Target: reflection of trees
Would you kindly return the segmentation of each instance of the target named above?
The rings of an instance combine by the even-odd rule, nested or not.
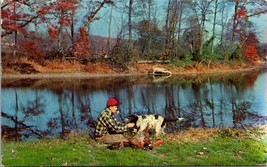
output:
[[[133,113],[132,109],[133,107],[132,100],[134,96],[134,94],[133,87],[129,85],[127,85],[127,93],[128,97],[127,100],[128,98],[129,109],[129,113],[127,114],[132,114]]]
[[[58,107],[59,117],[56,117],[52,118],[49,122],[48,120],[47,126],[50,128],[46,130],[48,134],[53,134],[53,130],[58,129],[56,128],[61,128],[60,134],[61,138],[62,136],[63,138],[67,131],[67,130],[65,126],[66,125],[65,122],[65,116],[63,110],[63,101],[62,103],[63,90],[61,89],[59,89],[53,92],[55,93],[57,97]]]
[[[223,128],[224,126],[224,118],[223,120],[224,113],[223,115],[224,112],[222,111],[226,110],[226,101],[223,99],[219,99],[219,112],[220,122],[219,127]]]
[[[232,100],[232,104],[233,120],[233,124],[234,126],[232,127],[237,128],[239,123],[243,128],[245,128],[242,122],[244,121],[247,115],[248,111],[248,110],[251,106],[251,103],[247,101],[248,102],[242,102],[238,104],[234,98]]]
[[[165,102],[166,100],[165,109],[165,116],[167,117],[174,118],[176,117],[175,112],[176,114],[176,108],[174,100],[174,92],[173,85],[168,85],[166,86],[165,87],[165,99],[166,97]],[[171,123],[167,123],[167,128],[172,130],[172,129],[176,127],[176,123],[174,122],[169,122]]]
[[[205,122],[203,109],[204,105],[202,103],[201,94],[200,87],[201,89],[201,84],[199,83],[192,83],[192,88],[196,101],[196,103],[192,105],[191,106],[192,110],[193,108],[192,112],[199,112],[200,114],[202,127],[206,127],[206,122]]]
[[[180,78],[168,78],[162,83],[151,84],[150,80],[142,81],[133,80],[134,82],[124,79],[103,79],[99,80],[95,79],[88,79],[82,80],[77,83],[66,81],[67,85],[64,82],[49,88],[55,94],[56,98],[52,105],[57,105],[56,114],[51,116],[52,117],[47,124],[49,129],[45,132],[49,135],[55,135],[68,133],[75,129],[84,129],[89,130],[89,134],[93,133],[95,121],[91,113],[93,109],[92,99],[96,91],[112,96],[118,97],[124,105],[128,104],[127,108],[130,114],[137,113],[136,108],[141,108],[144,114],[155,113],[165,114],[168,117],[184,117],[185,121],[180,124],[171,123],[168,127],[175,129],[185,129],[189,127],[205,127],[209,126],[216,127],[216,126],[223,127],[233,123],[232,127],[242,128],[246,127],[245,121],[249,119],[251,120],[260,121],[267,118],[254,114],[250,110],[249,99],[242,100],[245,96],[244,90],[253,85],[257,75],[253,73],[251,81],[245,81],[251,74],[230,78],[221,78],[221,80],[210,78],[204,80],[194,79],[181,80]],[[20,104],[19,98],[20,94],[15,91],[15,99],[14,114],[12,115],[7,112],[2,111],[2,117],[12,122],[6,127],[4,127],[5,135],[10,134],[7,130],[11,129],[14,135],[14,139],[19,140],[22,135],[27,138],[27,135],[41,137],[44,133],[39,131],[28,123],[30,121],[35,122],[34,118],[44,112],[44,104],[43,99],[36,88],[35,95],[35,99],[28,102],[24,106]],[[165,111],[157,111],[159,108]]]
[[[253,71],[249,73],[244,76],[243,83],[244,87],[252,87],[254,84],[257,78],[258,78],[259,72],[255,71]]]
[[[64,136],[67,132],[67,130],[65,126],[66,125],[65,122],[65,116],[63,112],[62,96],[62,93],[59,93],[57,97],[58,97],[58,101],[59,109],[60,116],[61,130],[60,136],[63,137],[64,137]]]
[[[90,100],[89,95],[87,92],[85,95],[80,94],[82,93],[81,92],[77,92],[77,98],[78,108],[80,112],[81,115],[80,118],[83,123],[83,121],[87,121],[87,123],[86,123],[89,133],[89,135],[93,136],[95,125],[96,127],[96,124],[91,114]]]
[[[216,126],[215,123],[216,125],[215,120],[215,112],[214,99],[213,90],[213,86],[210,81],[209,79],[208,82],[209,83],[207,87],[206,86],[204,90],[205,94],[204,92],[205,102],[205,106],[206,106],[211,110],[212,120],[213,125],[211,126],[215,127]],[[210,99],[209,96],[209,91],[210,93]]]
[[[180,94],[181,94],[180,90],[180,86],[178,84],[177,91],[177,104],[176,108],[177,114],[176,112],[176,117],[180,118],[183,117],[183,116],[185,112],[186,111],[182,108],[180,100]],[[182,126],[181,122],[178,127],[179,127],[179,130],[183,129],[182,128],[181,124]]]
[[[29,120],[33,120],[33,117],[35,117],[43,113],[44,113],[44,105],[42,102],[42,97],[39,97],[37,89],[35,92],[35,100],[31,101],[28,101],[26,105],[19,104],[19,100],[18,94],[16,89],[15,91],[15,113],[13,116],[8,114],[4,111],[1,112],[1,116],[6,119],[12,122],[8,125],[2,125],[2,136],[7,139],[12,140],[10,139],[15,140],[17,141],[22,139],[23,138],[36,137],[40,138],[43,134],[43,132],[41,131],[36,127],[28,125]],[[19,117],[20,114],[20,119]],[[14,126],[11,125],[13,124]]]
[[[155,85],[151,85],[153,86],[147,86],[146,89],[142,89],[141,92],[142,101],[143,105],[141,106],[143,106],[143,110],[146,110],[147,111],[146,114],[150,114],[155,113],[155,106],[154,99],[153,99],[155,96],[156,89]]]
[[[79,91],[75,91],[75,89],[70,89],[72,90],[66,91],[60,90],[54,91],[58,99],[58,107],[59,117],[55,117],[50,120],[47,125],[50,129],[49,133],[53,136],[53,130],[56,131],[60,128],[60,136],[63,138],[70,133],[82,129],[86,126],[87,126],[90,135],[92,135],[95,127],[95,122],[91,114],[91,111],[89,94]],[[79,115],[81,117],[76,117]]]

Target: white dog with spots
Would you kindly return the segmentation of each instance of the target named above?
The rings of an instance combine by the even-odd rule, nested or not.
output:
[[[164,116],[158,115],[148,114],[150,115],[130,115],[126,118],[125,122],[130,122],[135,123],[135,126],[137,130],[137,133],[139,133],[143,132],[146,128],[146,127],[150,127],[148,128],[151,129],[155,130],[155,135],[157,138],[160,134],[161,135],[165,134],[164,130],[166,126],[166,122],[172,122],[176,121],[180,122],[185,118],[179,118],[169,119],[162,117]]]

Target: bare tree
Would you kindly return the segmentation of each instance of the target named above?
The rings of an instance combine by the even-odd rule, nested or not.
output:
[[[214,14],[213,23],[212,34],[212,38],[213,38],[211,46],[212,52],[213,55],[214,51],[214,44],[215,34],[216,24],[217,16],[218,10],[217,12],[218,6],[218,0],[215,0],[214,4],[215,2],[214,7],[215,5],[214,10]]]
[[[128,20],[129,34],[128,46],[130,51],[132,51],[133,47],[133,44],[132,37],[133,39],[132,34],[132,14],[133,10],[132,12],[133,8],[133,0],[129,0],[129,6],[128,13],[129,11],[128,16]]]
[[[195,16],[199,22],[200,28],[199,26],[200,32],[200,43],[199,54],[202,55],[203,50],[204,40],[205,24],[207,20],[207,15],[212,13],[210,9],[210,6],[213,1],[214,0],[206,0],[200,1],[194,0],[192,4],[192,10],[194,11],[195,15]],[[198,57],[197,59],[199,59]]]
[[[244,1],[240,0],[237,0],[233,2],[234,4],[234,13],[232,23],[232,29],[231,40],[231,44],[232,46],[236,39],[236,34],[235,34],[237,30],[240,23],[239,19],[238,21],[238,15],[241,14],[237,12],[241,11],[239,10],[243,8],[247,9],[247,11],[246,16],[248,20],[250,17],[259,16],[259,15],[267,13],[267,2],[264,0],[257,0],[259,1],[249,0]]]

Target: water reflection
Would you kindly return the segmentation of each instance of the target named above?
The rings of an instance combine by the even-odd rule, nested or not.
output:
[[[174,76],[156,80],[152,76],[133,77],[87,78],[41,79],[2,79],[2,104],[1,108],[2,120],[2,137],[13,140],[27,140],[45,137],[52,137],[56,136],[63,137],[67,134],[73,131],[85,131],[91,135],[94,131],[95,121],[98,115],[105,107],[106,100],[112,96],[118,98],[121,102],[119,119],[133,113],[144,114],[155,113],[170,117],[184,117],[185,121],[181,123],[171,123],[167,124],[167,131],[170,132],[182,130],[192,127],[216,127],[223,128],[227,127],[240,128],[248,128],[256,126],[258,124],[266,124],[267,114],[267,88],[266,84],[267,78],[267,72],[262,72],[254,71],[254,72],[225,75],[203,76],[205,75],[187,76]]]

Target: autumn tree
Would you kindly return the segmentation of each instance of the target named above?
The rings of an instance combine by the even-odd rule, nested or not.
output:
[[[56,40],[57,45],[56,50],[58,52],[64,52],[64,47],[63,49],[62,43],[64,39],[63,37],[64,33],[64,28],[68,27],[71,25],[71,21],[77,9],[78,5],[78,1],[71,0],[56,0],[58,1],[54,1],[51,3],[49,4],[53,7],[52,8],[49,14],[49,15],[46,16],[47,19],[49,19],[48,30],[50,37]]]
[[[50,1],[30,1],[10,0],[6,0],[2,2],[1,7],[1,16],[2,22],[1,24],[2,28],[1,37],[4,37],[10,35],[14,33],[26,33],[26,27],[30,25],[31,24],[38,24],[40,23],[38,19],[43,18],[43,17],[49,10],[50,9],[46,3]]]
[[[44,59],[46,54],[45,53],[46,44],[43,41],[43,39],[35,36],[31,36],[31,38],[21,39],[19,42],[18,48],[23,55],[25,55],[30,59],[35,60],[37,62],[42,63],[42,62]]]
[[[94,21],[98,19],[96,14],[103,8],[105,4],[111,4],[114,2],[111,0],[105,0],[99,1],[91,0],[87,3],[86,12],[80,18],[82,23],[75,21],[74,16],[84,5],[81,1],[75,0],[58,0],[53,2],[52,7],[53,5],[53,12],[50,12],[50,24],[48,28],[48,31],[51,37],[55,39],[57,43],[57,48],[56,52],[63,53],[63,55],[72,54],[79,57],[83,54],[83,57],[88,57],[90,51],[90,47],[89,42],[85,42],[85,35],[88,38],[89,33],[88,32],[90,24]],[[81,47],[78,45],[82,43],[89,45],[83,47],[88,49],[81,53]],[[66,36],[70,36],[71,42],[66,41]],[[75,33],[77,34],[78,41],[75,40]],[[79,28],[79,33],[74,31]],[[70,33],[66,30],[70,29]],[[80,26],[75,28],[75,25]],[[68,53],[67,50],[71,52],[72,53]],[[67,48],[72,48],[71,50]]]
[[[81,27],[79,30],[79,36],[74,46],[75,46],[75,50],[74,55],[79,58],[85,59],[89,57],[90,55],[90,44],[88,35],[87,31],[83,28]]]
[[[243,58],[246,56],[244,55],[246,48],[246,44],[245,44],[248,37],[248,34],[252,31],[254,31],[252,21],[251,23],[251,18],[262,14],[267,12],[267,2],[263,0],[255,1],[249,0],[245,1],[241,0],[231,0],[229,3],[234,6],[234,13],[232,17],[233,18],[229,20],[228,27],[226,37],[228,41],[228,50],[230,50],[230,54],[229,59],[236,58]],[[249,48],[252,49],[252,47]]]
[[[245,1],[241,0],[231,0],[232,3],[234,3],[234,13],[232,21],[232,28],[231,33],[232,31],[231,38],[231,45],[233,45],[237,40],[242,43],[243,40],[244,43],[244,39],[242,40],[242,33],[244,34],[245,28],[248,28],[249,23],[248,25],[249,18],[261,15],[262,14],[267,13],[267,2],[264,0],[257,0],[259,1],[249,0]]]
[[[152,49],[156,50],[157,40],[157,38],[161,36],[161,32],[157,25],[152,22],[148,20],[143,20],[138,23],[134,25],[135,30],[136,30],[139,35],[139,44],[141,47],[141,53],[144,54],[142,55],[147,54],[148,56],[151,44],[156,47]],[[151,42],[149,45],[148,40],[151,40]],[[151,34],[152,33],[155,35],[151,36]],[[159,44],[158,47],[159,49]]]
[[[80,12],[80,15],[81,25],[79,29],[79,39],[81,38],[81,34],[87,34],[88,37],[91,23],[97,20],[101,19],[102,18],[97,15],[101,9],[105,7],[105,5],[114,5],[114,1],[112,0],[88,0],[83,5],[85,9],[82,11],[84,12]],[[89,50],[85,50],[84,52],[84,56],[87,58],[90,52]],[[89,49],[90,49],[90,46],[88,42],[88,46],[84,46]],[[77,41],[75,44],[75,47],[77,47]],[[111,29],[111,25],[109,27],[109,29]],[[110,25],[111,23],[111,21],[110,20]],[[112,17],[111,15],[110,17]],[[102,45],[104,45],[103,43]],[[85,13],[84,11],[85,10]],[[110,43],[110,40],[109,41]]]
[[[259,43],[259,41],[256,36],[255,32],[251,32],[253,31],[249,32],[242,48],[243,48],[245,54],[245,58],[252,62],[254,62],[260,59],[259,58],[257,47],[256,47]]]
[[[47,5],[47,1],[26,1],[10,0],[6,0],[1,3],[1,21],[2,19],[1,28],[2,26],[1,33],[1,37],[3,38],[9,36],[13,36],[14,41],[15,45],[13,49],[13,55],[15,55],[17,51],[17,48],[19,48],[19,40],[18,42],[19,36],[23,36],[24,40],[28,38],[29,30],[30,26],[33,25],[37,26],[39,25],[41,21],[45,21],[44,18],[45,14],[49,11],[49,7]],[[27,46],[25,45],[24,46],[20,46],[24,48]],[[22,42],[20,42],[21,44],[25,44]],[[34,42],[33,38],[31,41]]]

